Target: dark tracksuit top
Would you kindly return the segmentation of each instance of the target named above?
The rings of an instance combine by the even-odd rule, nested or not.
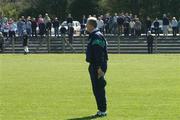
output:
[[[91,33],[90,34],[88,39],[89,41],[87,48],[86,55],[86,61],[90,63],[90,64],[94,64],[97,68],[99,65],[99,67],[103,65],[103,64],[107,62],[108,58],[107,49],[107,43],[102,34],[99,30],[97,30]]]
[[[106,82],[104,78],[105,77],[98,78],[98,76],[97,71],[100,66],[102,70],[105,74],[107,67],[107,62],[108,58],[107,49],[107,43],[102,34],[100,31],[97,30],[91,33],[90,32],[89,38],[89,42],[87,47],[86,56],[86,60],[89,64],[90,62],[89,68],[89,72],[91,80],[93,91],[96,101],[98,110],[105,112],[107,108],[106,102],[106,98],[105,91]]]
[[[148,35],[150,36],[147,36],[147,41],[148,53],[153,53],[153,45],[154,37],[152,35]]]

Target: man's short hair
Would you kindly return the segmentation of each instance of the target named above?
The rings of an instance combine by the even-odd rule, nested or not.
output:
[[[148,36],[151,35],[151,31],[148,31],[147,34]]]
[[[94,27],[95,29],[97,26],[97,18],[93,17],[89,17],[91,18],[88,18],[88,23]]]

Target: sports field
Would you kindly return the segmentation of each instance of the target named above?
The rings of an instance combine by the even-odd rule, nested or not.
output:
[[[90,116],[96,113],[96,107],[94,97],[92,94],[90,79],[87,71],[88,65],[85,61],[85,55],[73,54],[47,54],[27,55],[7,54],[5,55],[0,55],[0,120],[90,120]],[[180,54],[168,55],[161,54],[153,55],[117,55],[109,55],[109,61],[108,70],[106,75],[107,83],[108,83],[106,88],[107,92],[108,106],[108,116],[100,119],[105,120],[180,120]]]

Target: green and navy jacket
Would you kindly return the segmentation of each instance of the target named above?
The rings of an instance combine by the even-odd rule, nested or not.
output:
[[[88,37],[89,42],[87,46],[86,55],[86,61],[97,66],[102,66],[105,62],[106,64],[108,59],[107,48],[107,42],[103,36],[103,34],[98,30],[93,31],[91,34],[90,32],[89,39]]]

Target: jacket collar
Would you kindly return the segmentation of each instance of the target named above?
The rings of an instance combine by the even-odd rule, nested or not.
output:
[[[93,30],[92,31],[89,35],[90,38],[94,33],[95,33],[99,31],[99,30],[100,29],[96,28]]]

